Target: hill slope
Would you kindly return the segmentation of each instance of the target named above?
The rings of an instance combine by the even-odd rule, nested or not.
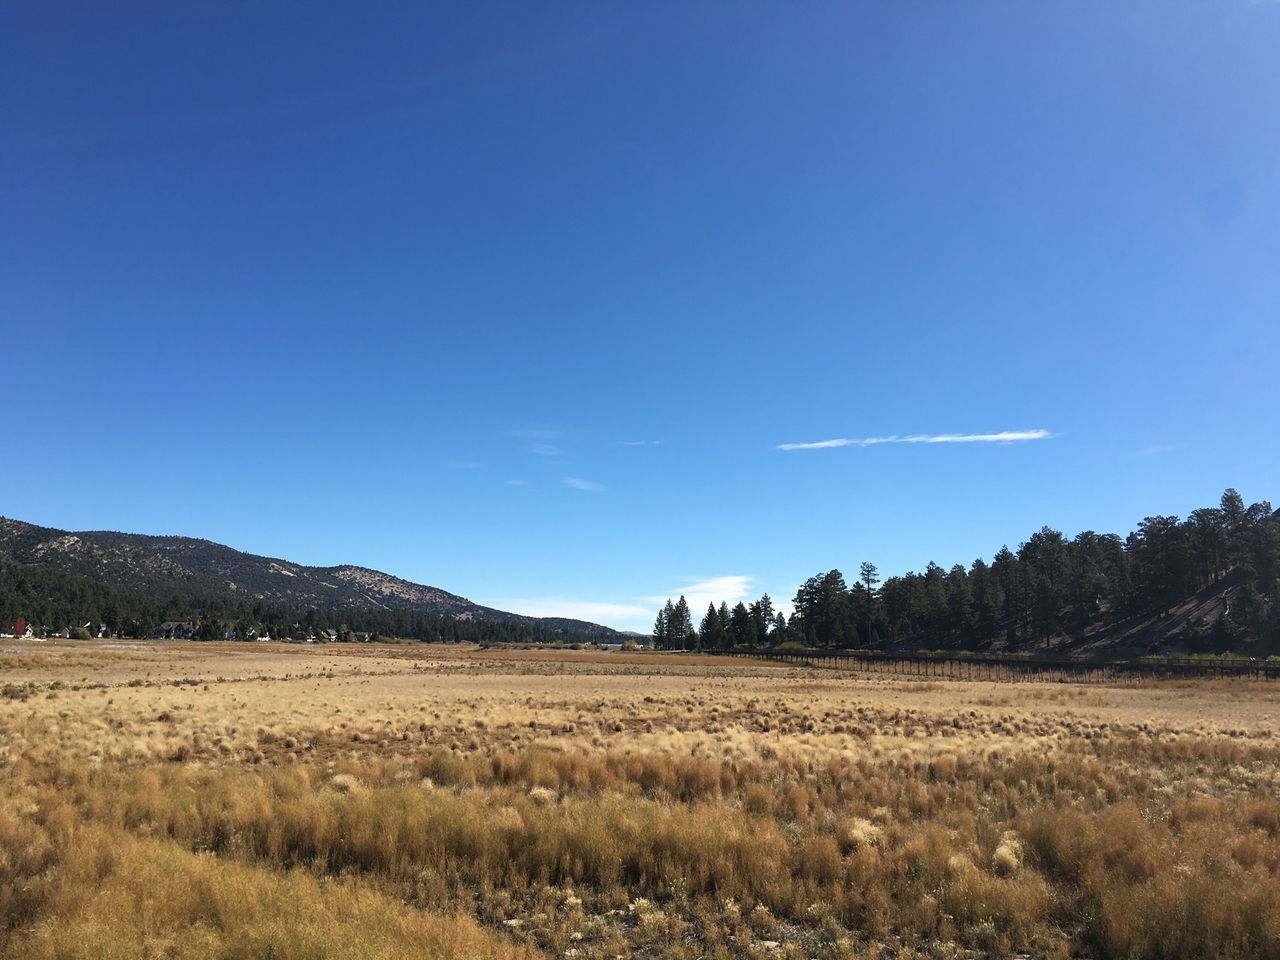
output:
[[[352,565],[317,567],[246,553],[206,540],[175,536],[154,536],[103,531],[69,532],[0,517],[0,559],[80,577],[127,592],[195,598],[253,599],[281,607],[327,611],[360,610],[404,611],[467,621],[536,624],[555,631],[582,636],[614,635],[615,631],[602,625],[564,618],[531,618],[484,606],[435,587],[414,583],[379,571]]]

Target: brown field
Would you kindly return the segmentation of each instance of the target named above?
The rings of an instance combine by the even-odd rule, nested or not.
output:
[[[1280,957],[1280,685],[1223,681],[1119,686],[910,680],[676,655],[469,651],[422,646],[336,647],[6,643],[0,650],[0,957],[65,958],[734,957]]]

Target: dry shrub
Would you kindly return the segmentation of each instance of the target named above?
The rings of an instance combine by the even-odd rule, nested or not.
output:
[[[841,874],[841,855],[839,847],[832,838],[825,836],[812,836],[807,838],[795,849],[793,871],[823,887],[833,884]]]
[[[349,882],[323,883],[302,872],[279,873],[186,852],[169,843],[133,840],[102,832],[86,831],[77,849],[68,852],[50,885],[45,906],[47,917],[5,943],[4,955],[15,960],[88,960],[162,956],[176,960],[218,957],[233,960],[267,957],[290,960],[335,956],[364,960],[471,957],[516,958],[531,954],[479,929],[468,917],[424,915],[372,890]]]
[[[424,761],[420,763],[418,773],[420,778],[428,779],[434,783],[447,786],[461,786],[474,785],[477,778],[473,764],[465,758],[446,750],[436,750]]]
[[[0,808],[0,929],[19,928],[34,921],[43,906],[46,893],[42,876],[56,863],[56,853],[47,833],[26,817],[20,818]]]
[[[848,853],[863,847],[875,845],[879,843],[883,834],[883,829],[865,818],[859,817],[851,817],[843,820],[839,826],[837,833],[837,838],[844,853]]]
[[[992,866],[996,873],[1002,876],[1009,876],[1021,866],[1023,851],[1021,841],[1016,832],[1007,831],[993,852],[992,857]]]
[[[943,911],[956,921],[962,929],[968,928],[985,937],[990,933],[981,930],[983,924],[990,924],[995,936],[995,944],[985,942],[977,944],[989,950],[995,945],[1001,953],[1011,950],[1023,951],[1029,947],[1046,919],[1051,899],[1050,888],[1043,877],[1032,871],[1020,871],[1016,876],[998,877],[980,870],[971,861],[956,857],[949,865],[950,876],[940,887],[939,901]]]
[[[744,811],[756,815],[763,815],[771,812],[774,805],[774,796],[772,791],[764,785],[759,783],[749,783],[744,790],[742,802]]]
[[[958,763],[957,758],[952,754],[944,754],[933,759],[930,763],[929,769],[932,779],[945,782],[951,781],[955,779]]]
[[[1223,864],[1216,870],[1171,871],[1154,880],[1135,885],[1100,880],[1090,891],[1097,897],[1098,913],[1088,932],[1104,956],[1189,958],[1195,960],[1229,957],[1280,958],[1280,898],[1273,875],[1232,871]]]

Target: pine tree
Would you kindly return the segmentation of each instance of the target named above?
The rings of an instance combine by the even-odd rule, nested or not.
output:
[[[1244,562],[1247,549],[1247,512],[1242,496],[1233,488],[1229,488],[1223,493],[1220,504],[1228,563],[1233,566]]]
[[[712,650],[723,649],[727,646],[727,634],[723,623],[714,603],[709,603],[707,611],[699,626],[699,635],[701,644],[704,649]]]
[[[668,615],[668,639],[671,649],[692,649],[696,639],[686,598],[682,594]]]
[[[748,609],[751,625],[750,636],[750,643],[754,646],[766,646],[769,630],[772,625],[774,612],[771,597],[766,593],[759,600],[752,603]]]
[[[750,614],[747,608],[742,602],[738,602],[732,610],[729,630],[734,646],[747,646],[752,643],[753,631]]]
[[[860,573],[859,580],[865,591],[865,616],[867,633],[866,641],[869,645],[872,641],[872,636],[874,621],[875,588],[880,582],[876,565],[870,562],[865,561],[860,564]]]
[[[653,640],[655,649],[667,649],[669,641],[668,625],[669,611],[672,602],[668,599],[666,606],[658,611],[653,631]]]
[[[788,624],[785,616],[780,610],[775,614],[775,618],[769,636],[769,642],[773,645],[777,645],[785,642],[788,626]]]

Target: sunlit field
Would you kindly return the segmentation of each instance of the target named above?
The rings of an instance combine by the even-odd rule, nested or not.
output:
[[[486,652],[416,645],[363,647],[9,643],[0,656],[0,956],[17,958],[770,957],[1280,957],[1280,685],[1228,681],[1115,686],[900,679],[680,655],[520,651]]]

